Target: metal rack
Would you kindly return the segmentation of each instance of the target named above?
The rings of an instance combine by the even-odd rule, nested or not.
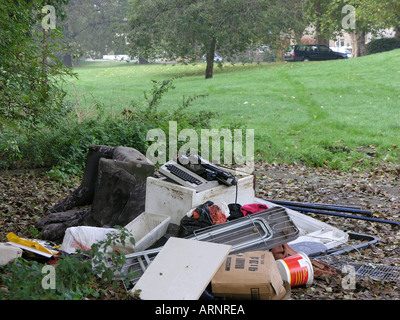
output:
[[[195,231],[193,236],[188,237],[188,239],[217,243],[222,244],[232,245],[232,252],[244,250],[249,247],[261,243],[265,243],[273,237],[273,231],[264,218],[260,217],[256,217],[249,219],[237,219],[240,221],[234,221],[227,223],[217,225]]]
[[[385,281],[400,282],[400,266],[391,266],[382,264],[378,264],[367,262],[362,262],[356,261],[345,255],[329,255],[315,258],[317,260],[328,264],[332,267],[338,270],[343,270],[344,267],[350,266],[354,268],[355,276],[357,279],[370,278],[376,281]]]
[[[274,247],[291,241],[297,238],[299,231],[292,221],[284,208],[280,207],[275,207],[221,224],[212,226],[202,229],[196,231],[193,236],[187,238],[192,239],[232,245],[231,253],[236,253],[241,251],[268,250]]]

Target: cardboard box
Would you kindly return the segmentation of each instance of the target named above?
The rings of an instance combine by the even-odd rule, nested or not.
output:
[[[223,297],[227,299],[274,300],[278,300],[287,299],[290,294],[290,285],[284,283],[280,274],[275,260],[271,252],[265,251],[254,251],[233,255],[229,255],[214,276],[211,283],[213,295]]]

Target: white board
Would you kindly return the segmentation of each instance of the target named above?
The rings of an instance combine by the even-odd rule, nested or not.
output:
[[[232,246],[201,241],[170,237],[166,243],[136,284],[130,294],[140,293],[139,297],[143,300],[197,300],[201,295],[231,250]]]

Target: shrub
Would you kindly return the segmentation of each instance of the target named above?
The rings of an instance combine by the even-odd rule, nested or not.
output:
[[[160,128],[168,133],[169,121],[178,121],[178,130],[185,128],[191,128],[196,129],[209,128],[215,113],[202,111],[196,112],[188,112],[187,109],[193,101],[204,96],[196,96],[183,99],[174,109],[162,110],[158,108],[163,95],[170,89],[174,88],[172,84],[173,80],[153,81],[153,87],[149,95],[145,94],[145,100],[139,104],[132,102],[131,108],[114,117],[101,115],[95,118],[73,119],[66,119],[62,121],[55,127],[40,126],[34,131],[27,130],[10,132],[0,137],[0,169],[12,169],[20,167],[27,168],[44,167],[53,168],[49,174],[58,180],[63,180],[69,176],[81,174],[84,168],[88,149],[90,144],[133,147],[145,155],[148,144],[146,137],[147,131],[154,128]]]
[[[127,229],[119,228],[120,232],[113,233],[109,233],[106,239],[99,241],[92,245],[91,250],[86,252],[79,252],[76,254],[62,254],[54,267],[55,284],[55,288],[47,288],[43,286],[44,277],[46,273],[43,268],[48,265],[39,262],[35,260],[28,260],[21,257],[16,259],[13,263],[7,265],[0,270],[0,300],[74,300],[83,299],[89,297],[99,298],[102,290],[102,286],[112,284],[116,285],[117,279],[123,280],[129,280],[133,274],[129,273],[121,273],[126,260],[125,256],[112,249],[115,245],[124,246],[127,240],[133,242],[131,235]],[[99,274],[103,275],[99,280]]]
[[[366,48],[367,54],[373,54],[382,52],[389,51],[399,48],[400,48],[400,40],[399,40],[392,38],[383,38],[381,39],[376,39],[367,44]]]

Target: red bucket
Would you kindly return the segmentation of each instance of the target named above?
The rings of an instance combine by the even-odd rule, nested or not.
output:
[[[284,259],[280,259],[276,261],[279,271],[283,280],[288,282],[290,285],[292,287],[304,285],[309,286],[313,283],[313,278],[314,274],[312,264],[308,256],[304,253],[300,252],[295,255],[288,257]]]

